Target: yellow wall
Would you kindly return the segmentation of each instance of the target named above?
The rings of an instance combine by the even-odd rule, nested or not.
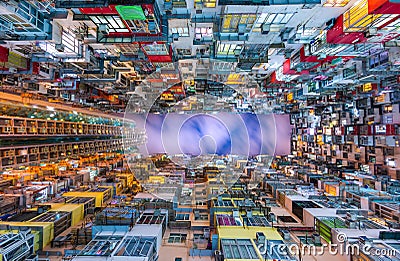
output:
[[[268,227],[245,227],[247,228],[232,226],[220,226],[218,230],[219,239],[249,239],[252,243],[254,248],[259,256],[259,259],[250,259],[253,260],[264,260],[257,246],[256,242],[253,241],[256,239],[256,232],[263,232],[267,240],[283,240],[280,234],[278,233],[276,228]],[[231,261],[240,261],[244,259],[225,259]],[[218,242],[218,248],[221,249],[220,240]]]
[[[157,183],[164,184],[165,182],[165,177],[163,176],[149,176],[149,182],[152,183]]]
[[[51,242],[54,238],[54,223],[50,222],[33,222],[27,221],[29,222],[0,222],[0,224],[12,226],[17,227],[31,227],[42,228],[43,233],[42,234],[42,238],[43,242],[41,248],[43,248],[49,244],[51,243]]]
[[[40,248],[39,244],[40,236],[38,231],[31,231],[31,232],[34,236],[34,252],[36,252]],[[19,232],[19,230],[0,230],[0,234],[4,234],[13,233],[18,234]],[[2,260],[0,257],[0,261]]]
[[[71,226],[74,226],[80,222],[84,217],[84,204],[61,204],[63,205],[50,209],[50,212],[58,212],[56,211],[65,212],[71,212]]]
[[[74,191],[70,192],[67,192],[63,194],[63,196],[68,197],[90,197],[95,198],[95,207],[102,207],[103,203],[103,192],[83,192]]]
[[[110,194],[112,199],[114,195],[114,189],[113,188],[115,187],[111,186],[99,186],[99,188],[108,188],[106,189],[110,190]],[[103,192],[102,193],[106,194],[107,192],[107,190]]]
[[[259,232],[263,232],[265,235],[266,239],[271,240],[283,240],[280,234],[278,233],[276,228],[268,227],[258,227],[254,226],[254,227],[249,226],[244,228],[243,227],[231,226],[222,226],[218,227],[218,234],[220,239],[226,238],[227,239],[255,239],[256,237],[256,233]]]

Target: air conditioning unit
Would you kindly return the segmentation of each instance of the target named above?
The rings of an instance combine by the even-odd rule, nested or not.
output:
[[[284,58],[287,59],[289,59],[291,56],[292,51],[288,50],[285,50],[284,54]]]
[[[268,24],[262,24],[261,29],[261,33],[264,34],[268,34],[270,31],[270,25]]]
[[[281,39],[283,41],[287,41],[289,38],[289,32],[284,32],[283,34],[282,32]]]
[[[138,58],[143,60],[146,59],[146,55],[142,52],[138,52]]]
[[[170,0],[165,0],[164,2],[164,6],[165,10],[172,10],[172,1]]]
[[[377,29],[378,28],[373,27],[369,28],[365,33],[364,31],[364,35],[366,38],[370,38],[377,35],[378,34]]]
[[[38,255],[32,255],[28,257],[24,260],[29,261],[38,261],[39,260]]]
[[[84,44],[97,43],[97,39],[94,37],[87,37],[86,39],[86,36],[83,40],[83,42]]]
[[[324,29],[328,30],[331,29],[334,25],[336,21],[336,19],[334,18],[331,19],[326,22],[326,28]]]
[[[156,23],[153,21],[149,21],[148,24],[148,30],[151,32],[155,32],[156,30]]]
[[[290,240],[291,236],[290,238],[290,232],[287,230],[282,230],[281,233],[282,231],[282,236],[284,240]]]
[[[364,246],[364,245],[367,246],[372,247],[373,243],[373,240],[365,236],[360,236],[358,239],[358,241],[359,245]]]
[[[99,32],[100,32],[104,34],[108,34],[109,32],[108,26],[105,24],[100,24],[98,27]]]
[[[248,218],[252,218],[252,213],[253,215],[252,210],[248,210],[246,213],[246,214]]]
[[[272,222],[276,222],[276,215],[273,213],[269,213],[268,218],[268,220]]]
[[[240,35],[244,35],[246,30],[247,25],[245,24],[239,24],[238,27],[238,34]]]
[[[321,236],[318,234],[313,234],[314,245],[315,244],[321,244]]]
[[[222,252],[218,250],[215,250],[214,254],[215,258],[216,261],[224,261],[224,256]]]
[[[177,33],[173,33],[172,36],[173,41],[178,41],[179,39],[179,34]]]
[[[256,232],[256,236],[257,244],[264,244],[266,239],[265,234],[262,232]]]
[[[56,50],[60,52],[64,52],[65,46],[64,44],[56,44],[55,47]]]
[[[19,71],[15,68],[9,68],[9,72],[12,73],[16,73]]]

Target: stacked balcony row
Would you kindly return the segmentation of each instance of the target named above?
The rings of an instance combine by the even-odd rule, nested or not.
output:
[[[77,135],[82,136],[86,135],[89,136],[119,136],[123,134],[123,129],[121,126],[117,126],[71,122],[56,120],[33,119],[25,118],[1,116],[0,119],[0,136],[45,136],[54,135],[58,136],[63,135],[69,135],[73,136]]]
[[[119,151],[123,149],[124,145],[127,146],[133,145],[134,141],[133,140],[112,139],[108,140],[101,140],[89,141],[73,142],[58,144],[49,144],[26,146],[22,146],[0,149],[0,168],[14,167],[31,164],[37,164],[41,162],[62,160],[66,158],[113,151]]]

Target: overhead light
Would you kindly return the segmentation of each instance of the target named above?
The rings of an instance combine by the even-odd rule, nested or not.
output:
[[[48,106],[45,107],[50,111],[54,111],[54,107]]]

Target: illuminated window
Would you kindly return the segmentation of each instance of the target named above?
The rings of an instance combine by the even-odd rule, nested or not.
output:
[[[172,0],[172,3],[173,7],[180,8],[187,8],[187,5],[185,0]]]
[[[128,28],[125,25],[119,16],[101,16],[97,15],[99,16],[90,16],[90,18],[96,25],[100,25],[103,24],[107,25],[109,33],[125,33],[130,32]]]
[[[349,2],[349,0],[328,0],[322,5],[325,7],[342,7],[346,6]]]
[[[224,16],[223,18],[221,32],[224,33],[249,33],[256,19],[256,15],[254,14],[229,14]]]
[[[195,8],[197,9],[201,9],[202,7],[211,8],[215,8],[216,6],[216,0],[195,0]]]
[[[392,113],[393,112],[393,108],[392,105],[388,105],[384,106],[384,112],[387,113]]]
[[[378,28],[384,25],[396,17],[396,15],[392,15],[386,14],[387,15],[377,14],[369,14],[368,9],[368,0],[362,0],[356,2],[350,9],[343,14],[343,28],[344,32],[357,32],[364,31],[369,27],[374,27]]]
[[[239,55],[242,49],[242,45],[232,44],[226,43],[228,44],[220,43],[218,45],[217,51],[217,55],[221,55],[232,56]]]

